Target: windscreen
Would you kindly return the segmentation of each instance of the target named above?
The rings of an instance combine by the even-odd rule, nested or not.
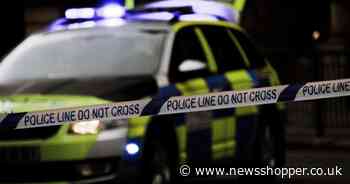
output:
[[[161,58],[163,43],[165,36],[165,31],[141,29],[122,28],[118,29],[97,28],[93,29],[57,32],[55,33],[39,34],[29,37],[4,59],[0,66],[0,82],[6,82],[22,80],[49,79],[82,78],[88,78],[118,76],[145,75],[155,73]]]

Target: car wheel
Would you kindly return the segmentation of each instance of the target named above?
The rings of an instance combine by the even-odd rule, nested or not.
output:
[[[151,131],[148,135],[144,147],[144,161],[143,167],[144,181],[141,183],[154,184],[165,184],[176,183],[177,176],[176,173],[177,160],[176,154],[178,153],[176,149],[174,149],[175,145],[174,141],[170,133],[164,133],[169,131],[161,131],[165,134],[158,134]]]
[[[150,176],[150,180],[152,184],[169,184],[171,180],[171,175],[169,157],[163,147],[159,145],[157,146],[156,146],[152,155],[149,162]]]
[[[261,122],[259,126],[258,126],[254,150],[255,153],[254,160],[256,166],[265,168],[267,166],[271,168],[283,167],[285,164],[285,138],[284,131],[283,126],[284,128],[283,122]],[[280,183],[279,176],[262,176],[264,177],[258,177],[262,180],[271,183]]]
[[[262,108],[259,119],[255,141],[254,148],[254,160],[262,166],[281,167],[285,166],[286,154],[285,116],[283,112],[278,111],[275,107],[270,105],[266,105],[266,106]]]
[[[275,167],[276,159],[274,156],[275,150],[275,146],[273,143],[273,137],[271,136],[271,132],[269,127],[265,126],[261,131],[262,131],[260,136],[261,142],[260,141],[261,147],[261,154],[262,160],[261,158],[262,165],[266,166]]]

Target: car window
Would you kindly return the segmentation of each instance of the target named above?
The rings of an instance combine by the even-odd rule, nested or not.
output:
[[[226,29],[226,28],[222,27],[212,26],[202,26],[201,29],[205,36],[209,44],[215,58],[218,67],[219,73],[222,73],[231,70],[235,70],[239,69],[246,68],[243,57],[242,56],[232,39],[230,38]]]
[[[159,31],[140,30],[129,28],[121,28],[117,29],[90,29],[75,31],[65,31],[53,33],[33,35],[26,40],[7,56],[0,65],[0,83],[14,81],[44,79],[86,78],[145,75],[153,74],[158,69],[163,47],[163,43],[166,33]]]
[[[171,57],[171,61],[169,75],[169,80],[172,82],[182,81],[193,78],[198,77],[207,77],[210,73],[207,66],[206,58],[199,41],[197,36],[193,28],[184,28],[177,33],[175,39],[174,43]],[[182,69],[185,68],[185,70]]]
[[[260,53],[251,40],[243,33],[239,31],[232,29],[227,30],[230,31],[236,38],[239,42],[246,55],[250,62],[252,68],[260,68],[264,66],[265,66],[264,58],[261,53]]]

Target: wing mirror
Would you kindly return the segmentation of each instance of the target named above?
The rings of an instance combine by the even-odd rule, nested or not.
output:
[[[207,68],[207,65],[203,62],[198,60],[188,59],[184,61],[179,65],[178,70],[181,72],[186,72],[202,70]]]

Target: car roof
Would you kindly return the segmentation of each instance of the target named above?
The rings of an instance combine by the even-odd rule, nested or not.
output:
[[[167,32],[171,30],[171,25],[165,22],[143,21],[128,21],[118,20],[120,21],[114,20],[105,20],[107,21],[111,21],[104,24],[96,24],[90,21],[82,21],[80,22],[70,23],[63,25],[51,25],[48,29],[40,31],[36,34],[45,34],[62,32],[66,32],[84,30],[94,30],[98,31],[102,29],[107,29],[111,30],[116,29],[120,30],[125,29],[126,31],[139,30],[157,30]]]
[[[212,26],[218,26],[231,28],[240,31],[245,31],[238,25],[230,22],[222,21],[178,21],[174,22],[156,21],[145,20],[141,21],[126,21],[113,25],[99,25],[89,26],[89,21],[85,21],[78,23],[73,23],[67,24],[63,26],[60,25],[58,28],[52,27],[48,29],[43,30],[33,34],[34,35],[60,33],[64,32],[81,31],[87,30],[94,31],[98,32],[104,30],[111,30],[109,31],[115,30],[136,31],[140,30],[157,31],[171,32],[172,31],[176,32],[184,27],[193,26],[205,25]]]
[[[239,15],[232,7],[225,4],[211,1],[199,0],[165,0],[163,1],[158,1],[146,4],[138,8],[126,10],[126,9],[119,5],[114,3],[95,8],[75,8],[66,10],[65,14],[65,18],[59,19],[49,26],[48,32],[67,30],[72,30],[89,28],[112,27],[122,27],[127,26],[136,28],[140,27],[149,28],[160,28],[168,30],[175,24],[185,22],[186,26],[192,22],[198,25],[207,23],[211,25],[227,26],[227,24],[222,24],[221,21],[237,24]],[[107,22],[112,22],[112,24],[103,24]],[[220,22],[217,24],[212,22]],[[120,22],[124,22],[121,25]]]

